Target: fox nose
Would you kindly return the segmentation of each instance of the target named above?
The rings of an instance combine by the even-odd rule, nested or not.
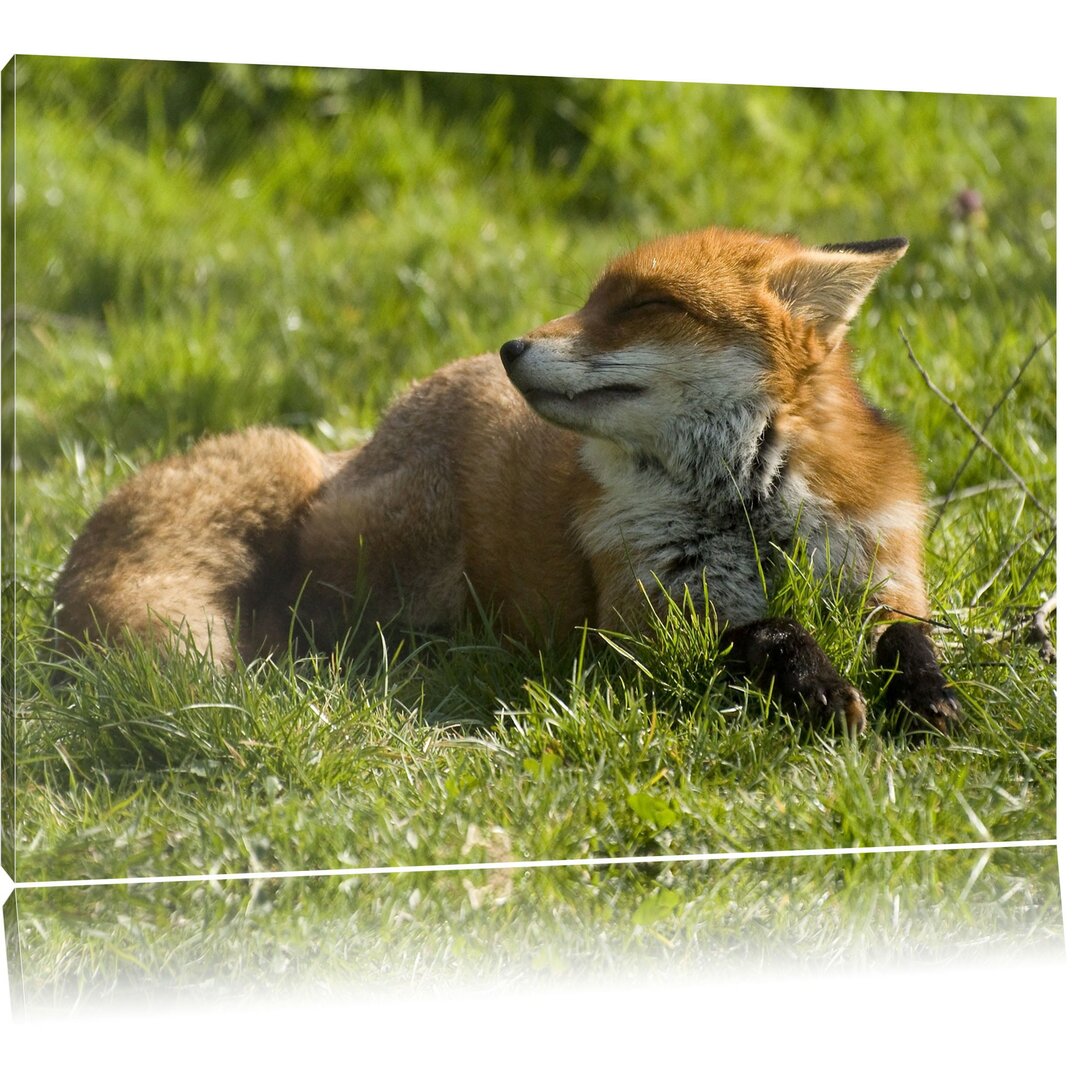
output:
[[[521,338],[511,340],[503,344],[500,350],[500,355],[504,366],[508,371],[512,365],[528,348],[529,342]]]

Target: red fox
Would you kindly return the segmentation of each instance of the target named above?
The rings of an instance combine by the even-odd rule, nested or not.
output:
[[[879,275],[905,254],[906,239],[809,247],[791,237],[713,228],[647,243],[609,264],[582,308],[503,344],[500,353],[455,362],[415,386],[391,408],[372,439],[354,451],[326,455],[293,433],[264,427],[204,440],[188,453],[148,466],[110,495],[75,542],[56,586],[56,624],[62,640],[117,640],[125,631],[156,641],[179,630],[222,666],[288,649],[292,627],[303,627],[317,648],[331,649],[351,626],[362,632],[393,624],[417,630],[451,630],[481,603],[505,633],[534,641],[566,634],[581,626],[645,625],[647,611],[689,601],[720,621],[727,669],[773,691],[783,704],[823,722],[838,720],[851,733],[865,727],[865,701],[796,621],[768,616],[762,572],[772,552],[803,540],[816,569],[843,566],[850,587],[870,590],[878,664],[892,673],[887,698],[943,731],[959,717],[959,703],[938,665],[926,628],[928,605],[923,568],[923,481],[906,438],[865,400],[853,377],[845,330]]]

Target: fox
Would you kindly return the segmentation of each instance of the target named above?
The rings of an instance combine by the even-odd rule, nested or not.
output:
[[[867,727],[867,703],[800,622],[768,612],[768,584],[779,554],[803,543],[815,573],[833,573],[865,600],[876,665],[886,674],[885,704],[922,724],[947,732],[960,720],[959,698],[941,670],[932,638],[924,563],[925,482],[911,445],[899,426],[867,401],[856,379],[847,330],[877,281],[909,248],[905,238],[811,246],[794,237],[715,226],[646,242],[609,262],[581,308],[507,341],[495,352],[452,362],[413,386],[390,407],[371,437],[355,449],[325,453],[293,431],[265,426],[205,438],[188,451],[148,465],[119,486],[89,519],[57,576],[54,621],[61,649],[118,644],[130,636],[158,644],[179,638],[222,668],[283,654],[303,632],[311,648],[331,652],[351,632],[362,638],[396,626],[412,632],[454,633],[481,607],[504,636],[541,645],[591,626],[648,631],[649,619],[682,604],[715,621],[724,673],[766,690],[791,713],[856,735]]]

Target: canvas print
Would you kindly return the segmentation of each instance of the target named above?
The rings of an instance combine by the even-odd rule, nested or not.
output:
[[[1055,837],[1056,383],[1056,110],[1052,98],[23,56],[4,69],[5,310],[4,361],[4,867],[17,885],[4,910],[12,1000],[28,1013],[156,996],[170,1001],[356,987],[417,987],[596,977],[642,979],[777,967],[912,964],[1063,947]]]

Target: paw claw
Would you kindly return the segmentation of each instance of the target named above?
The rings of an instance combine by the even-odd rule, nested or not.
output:
[[[823,723],[842,723],[847,735],[853,737],[864,731],[866,726],[866,706],[861,694],[853,685],[838,681],[834,687],[819,687],[813,695],[814,706],[811,710],[814,720]]]
[[[941,732],[946,733],[961,719],[962,711],[959,699],[950,688],[944,687],[939,696],[924,702],[922,710],[916,710],[930,723]]]
[[[865,703],[860,693],[852,686],[847,686],[846,691],[847,700],[845,704],[843,717],[847,734],[851,737],[861,734],[866,728],[866,710]]]

